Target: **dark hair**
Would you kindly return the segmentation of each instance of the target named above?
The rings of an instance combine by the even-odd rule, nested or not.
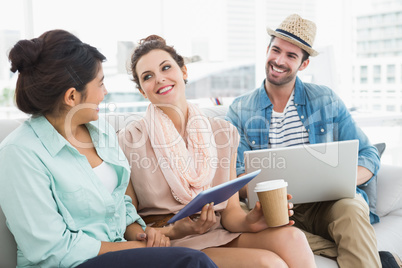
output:
[[[301,63],[302,63],[310,57],[308,56],[310,56],[308,52],[301,48],[303,56],[302,59]],[[271,41],[270,39],[269,48],[276,37],[275,36],[271,36]]]
[[[141,88],[140,85],[139,78],[136,72],[136,66],[140,58],[148,53],[153,50],[158,49],[166,51],[173,58],[181,69],[184,65],[184,58],[176,52],[173,46],[168,46],[163,38],[157,35],[152,35],[140,40],[139,44],[134,51],[131,57],[131,70],[133,77],[133,79],[139,89]],[[187,82],[187,80],[184,81]]]
[[[43,33],[40,37],[29,40],[21,40],[10,50],[9,57],[12,72],[19,72],[16,88],[16,103],[19,109],[26,113],[36,115],[59,112],[62,107],[62,100],[66,91],[70,88],[73,87],[85,97],[86,85],[95,78],[101,63],[107,58],[95,48],[84,43],[71,33],[63,30],[54,30]]]

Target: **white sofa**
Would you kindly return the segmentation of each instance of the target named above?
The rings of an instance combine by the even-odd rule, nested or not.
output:
[[[389,251],[397,254],[402,258],[402,167],[397,166],[383,165],[380,170],[378,175],[377,198],[377,212],[382,220],[374,226],[377,236],[379,251]],[[6,225],[6,221],[2,211],[0,208],[0,268],[16,267],[16,253],[17,251],[16,244]],[[140,114],[123,115],[121,114],[111,114],[106,116],[109,122],[117,129],[124,127],[128,123],[143,116]],[[0,142],[13,130],[23,122],[23,119],[16,120],[12,119],[7,120],[3,119],[0,122]],[[221,106],[217,106],[212,108],[204,108],[204,111],[208,116],[224,118],[228,107]],[[318,268],[325,267],[338,267],[334,260],[320,256],[316,256],[316,260]]]

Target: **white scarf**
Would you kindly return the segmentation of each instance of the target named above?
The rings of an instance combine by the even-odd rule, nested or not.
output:
[[[159,108],[155,105],[149,104],[145,117],[148,135],[162,172],[171,189],[172,194],[176,200],[183,204],[187,204],[200,192],[210,187],[216,171],[217,162],[217,153],[214,135],[210,122],[197,106],[188,102],[188,122],[186,127],[188,148],[182,137],[178,132],[170,118]],[[184,116],[181,117],[184,123]]]

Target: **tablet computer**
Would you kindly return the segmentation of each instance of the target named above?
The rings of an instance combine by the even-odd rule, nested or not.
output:
[[[168,224],[172,223],[183,218],[190,216],[201,211],[203,207],[207,204],[212,202],[216,205],[227,200],[228,199],[245,185],[259,174],[262,170],[257,170],[243,176],[227,182],[221,184],[208,189],[201,192],[191,201],[182,209],[174,216],[168,221]]]

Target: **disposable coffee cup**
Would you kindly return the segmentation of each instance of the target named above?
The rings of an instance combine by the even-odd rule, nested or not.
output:
[[[262,206],[263,213],[268,227],[275,227],[285,225],[289,223],[288,205],[287,194],[287,189],[288,183],[283,180],[271,180],[262,182],[256,184],[256,186],[254,190],[257,194],[260,202]]]

